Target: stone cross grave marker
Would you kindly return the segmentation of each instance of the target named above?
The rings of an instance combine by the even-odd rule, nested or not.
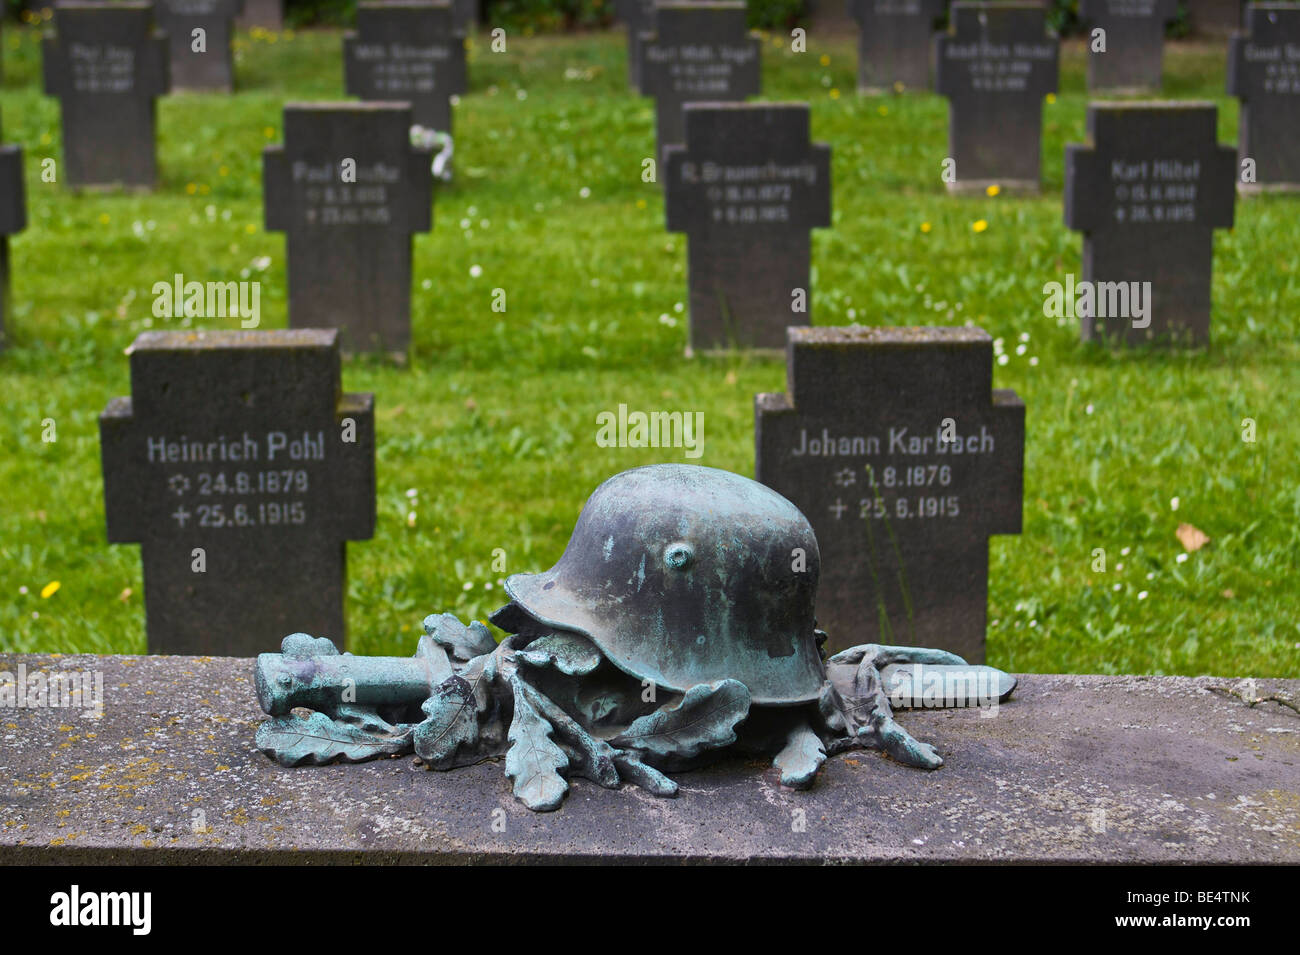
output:
[[[1043,98],[1057,89],[1059,40],[1046,32],[1045,8],[1036,3],[982,4],[957,1],[950,10],[955,32],[936,36],[936,90],[949,99],[949,157],[955,161],[954,177],[945,178],[950,193],[982,193],[992,184],[1008,192],[1037,192],[1040,188],[1042,111]]]
[[[983,662],[987,611],[988,545],[989,535],[1021,533],[1025,405],[1012,390],[992,390],[993,346],[990,336],[979,328],[876,328],[850,327],[790,328],[787,356],[788,394],[759,394],[755,399],[756,478],[794,502],[812,523],[821,552],[821,577],[816,602],[818,626],[829,634],[831,651],[867,642],[943,648],[974,662]]]
[[[234,75],[232,43],[234,19],[242,13],[244,0],[158,0],[155,10],[159,26],[166,32],[168,40],[172,90],[233,91]]]
[[[335,330],[144,332],[130,348],[132,396],[112,399],[99,419],[108,540],[114,543],[141,543],[149,652],[252,656],[284,634],[300,631],[341,640],[344,636],[345,541],[371,538],[375,520],[373,395],[340,393],[340,359]]]
[[[749,35],[746,23],[746,5],[740,2],[680,2],[659,4],[655,12],[656,33],[642,42],[640,71],[643,94],[656,98],[656,161],[662,161],[665,147],[683,142],[684,132],[682,110],[683,103],[738,101],[759,93],[761,82],[760,40]]]
[[[1300,190],[1300,5],[1292,3],[1249,4],[1246,9],[1246,31],[1234,36],[1229,46],[1228,93],[1240,99],[1238,150],[1239,168],[1248,159],[1254,162],[1254,182],[1238,182],[1241,192]]]
[[[26,210],[24,171],[22,146],[16,145],[1,145],[0,150],[0,350],[6,346],[6,320],[8,315],[10,278],[9,247],[8,237],[26,228]]]
[[[258,28],[274,32],[282,30],[284,26],[283,11],[283,0],[245,0],[242,14],[238,18],[236,22],[240,29],[250,30]]]
[[[686,144],[667,148],[664,167],[667,230],[687,233],[690,349],[747,348],[781,348],[789,325],[807,325],[810,320],[810,229],[831,226],[830,146],[810,142],[810,116],[808,104],[687,103],[684,108]]]
[[[452,130],[451,96],[465,93],[466,75],[465,37],[453,28],[453,11],[449,2],[422,2],[418,0],[385,0],[381,2],[362,2],[357,5],[357,30],[344,35],[344,56],[347,94],[371,101],[405,101],[411,103],[413,123],[423,127],[448,132]]]
[[[1065,162],[1064,214],[1066,226],[1083,232],[1082,279],[1095,294],[1090,305],[1085,297],[1075,308],[1084,341],[1105,337],[1129,345],[1153,342],[1209,343],[1213,230],[1233,226],[1236,173],[1235,149],[1217,144],[1215,107],[1212,103],[1184,102],[1091,103],[1088,112],[1089,145],[1067,144]]]
[[[169,91],[167,39],[153,30],[153,5],[142,2],[103,3],[66,2],[56,5],[53,20],[55,33],[43,39],[43,69],[45,94],[59,97],[65,163],[59,177],[73,187],[121,185],[152,188],[156,181],[155,99]]]
[[[1177,0],[1079,0],[1079,16],[1086,28],[1084,38],[1088,48],[1087,83],[1089,91],[1127,92],[1159,90],[1162,84],[1162,67],[1165,24],[1177,16]],[[1094,51],[1091,31],[1099,28],[1105,31],[1105,52]]]
[[[264,150],[264,199],[267,230],[286,232],[290,327],[298,328],[339,327],[345,351],[377,350],[404,356],[410,339],[412,234],[432,229],[431,152],[410,144],[411,110],[406,103],[310,103],[284,106],[284,144]]]
[[[915,90],[930,89],[930,68],[936,19],[944,14],[944,0],[849,0],[849,12],[858,25],[858,92],[863,93],[887,92],[898,87]]]

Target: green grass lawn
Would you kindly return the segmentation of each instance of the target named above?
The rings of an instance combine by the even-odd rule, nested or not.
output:
[[[812,101],[814,137],[834,146],[834,228],[814,233],[813,319],[817,324],[951,324],[973,321],[1001,340],[1006,362],[995,367],[995,387],[1016,389],[1028,407],[1023,535],[992,541],[988,660],[1009,670],[1300,676],[1297,564],[1300,543],[1299,199],[1239,201],[1236,229],[1216,235],[1213,344],[1209,351],[1118,355],[1078,344],[1076,327],[1042,316],[1043,284],[1080,271],[1081,237],[1062,226],[1063,144],[1083,139],[1086,103],[1081,47],[1066,48],[1060,97],[1045,106],[1044,196],[950,199],[938,175],[946,149],[946,101],[931,95],[857,98],[852,35],[810,38],[810,52],[796,55],[769,38],[764,59],[765,99]],[[628,92],[622,32],[510,40],[507,54],[471,50],[471,89],[456,111],[456,182],[437,191],[434,232],[416,237],[411,367],[363,359],[344,368],[344,388],[377,395],[378,527],[373,541],[349,544],[348,639],[358,653],[412,653],[422,616],[438,609],[480,619],[503,601],[492,551],[504,548],[509,572],[542,569],[558,557],[585,496],[607,475],[679,453],[596,447],[596,413],[618,406],[705,411],[703,464],[753,474],[753,394],[784,389],[784,362],[768,358],[685,359],[685,237],[665,233],[660,187],[640,181],[641,160],[653,152],[653,104]],[[333,31],[239,40],[237,96],[174,95],[158,102],[161,183],[154,195],[77,195],[40,179],[40,159],[62,155],[57,101],[41,95],[38,33],[10,27],[4,37],[3,140],[25,147],[30,227],[12,241],[11,349],[0,358],[0,595],[0,650],[144,652],[145,646],[139,547],[106,544],[96,417],[110,398],[130,391],[124,350],[151,319],[152,285],[181,271],[190,280],[262,279],[263,328],[285,325],[284,236],[262,230],[260,148],[280,141],[282,103],[343,98],[340,34]],[[1237,104],[1223,95],[1225,54],[1218,46],[1174,46],[1166,58],[1166,95],[1217,101],[1221,141],[1236,141]],[[1174,529],[1183,521],[1203,529],[1213,542],[1185,558]],[[492,312],[492,289],[507,290],[508,312]],[[1242,419],[1257,421],[1257,441],[1242,441]],[[58,441],[41,441],[43,420],[54,419]],[[1107,571],[1092,571],[1094,549],[1106,549]]]

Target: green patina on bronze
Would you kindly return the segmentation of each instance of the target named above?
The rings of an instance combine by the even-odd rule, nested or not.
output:
[[[997,705],[1009,697],[1016,681],[999,670],[971,666],[945,651],[863,645],[822,660],[813,611],[820,565],[816,541],[805,517],[788,501],[763,485],[724,471],[686,465],[655,465],[618,474],[591,494],[561,560],[546,573],[509,577],[506,588],[513,601],[491,617],[509,636],[497,645],[483,624],[465,625],[449,614],[429,616],[414,658],[355,657],[305,633],[286,636],[279,654],[261,654],[254,674],[260,706],[273,717],[258,729],[257,747],[286,766],[415,752],[431,769],[446,770],[502,755],[517,797],[534,810],[556,809],[577,775],[611,789],[627,781],[664,797],[678,792],[664,772],[692,769],[728,750],[771,755],[786,787],[808,788],[827,756],[855,747],[877,747],[910,766],[933,769],[943,763],[932,747],[911,737],[893,718],[894,707]]]

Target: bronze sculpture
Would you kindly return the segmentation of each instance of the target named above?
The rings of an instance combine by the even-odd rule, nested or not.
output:
[[[996,707],[1015,688],[1012,677],[938,650],[862,645],[822,660],[823,634],[815,628],[814,603],[820,566],[816,540],[806,519],[789,501],[759,483],[724,471],[689,465],[653,465],[614,475],[590,495],[560,562],[543,574],[514,574],[505,584],[512,601],[490,617],[508,636],[498,644],[483,623],[464,624],[449,614],[429,616],[414,658],[357,657],[339,653],[331,642],[298,633],[285,638],[280,653],[259,656],[255,676],[259,703],[271,717],[257,732],[257,747],[286,766],[413,752],[431,769],[444,770],[502,756],[516,796],[533,810],[558,809],[575,775],[612,789],[628,781],[664,797],[678,792],[667,772],[689,769],[730,750],[771,754],[784,786],[810,787],[826,757],[850,748],[876,746],[907,765],[934,770],[943,763],[932,747],[913,738],[894,720],[892,705],[915,703],[923,684],[948,684],[925,705],[977,702]],[[978,683],[980,700],[968,699]]]

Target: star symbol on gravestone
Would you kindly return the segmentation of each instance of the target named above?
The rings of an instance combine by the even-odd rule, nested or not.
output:
[[[181,474],[175,474],[168,480],[168,484],[171,490],[178,496],[182,496],[189,490],[191,483],[187,477]]]
[[[177,522],[180,527],[184,528],[188,519],[192,514],[182,506],[175,512],[171,515]]]
[[[834,480],[837,486],[846,487],[856,484],[856,474],[852,468],[844,468],[834,472]]]

